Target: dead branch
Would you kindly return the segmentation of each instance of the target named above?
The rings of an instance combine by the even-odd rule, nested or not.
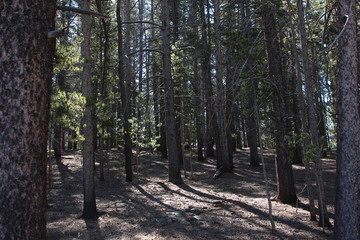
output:
[[[66,11],[70,11],[78,13],[83,14],[91,15],[96,17],[105,19],[110,17],[94,11],[86,10],[78,8],[65,6],[58,6],[57,4],[56,8],[57,10]]]
[[[63,30],[65,29],[58,29],[60,30],[55,30],[48,32],[47,37],[47,38],[51,39],[52,38],[56,38],[64,36],[65,31]]]
[[[164,27],[162,25],[154,22],[148,21],[124,21],[120,23],[123,24],[133,24],[138,23],[142,24],[140,23],[146,24],[150,24],[158,27],[160,28]]]

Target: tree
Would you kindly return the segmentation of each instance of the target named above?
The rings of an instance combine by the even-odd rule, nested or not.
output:
[[[268,59],[269,76],[270,80],[273,85],[273,96],[274,94],[273,106],[276,113],[275,124],[276,134],[275,132],[276,155],[276,161],[277,183],[278,188],[277,199],[283,203],[293,203],[297,200],[291,163],[289,162],[285,138],[286,132],[285,128],[286,120],[284,93],[284,77],[282,72],[281,57],[281,52],[276,21],[276,14],[280,3],[276,0],[263,0],[262,4],[261,14],[264,26],[265,39],[267,51]]]
[[[207,17],[206,12],[209,12],[209,0],[205,0],[200,2],[200,9],[201,29],[201,33],[202,57],[201,61],[202,83],[204,93],[205,109],[206,114],[205,119],[206,124],[205,129],[205,157],[214,157],[214,147],[213,149],[214,141],[214,129],[216,125],[216,120],[214,111],[213,94],[212,84],[211,77],[211,54],[209,34],[210,30],[209,18]]]
[[[54,39],[47,39],[47,32],[54,30],[55,16],[55,1],[32,1],[31,6],[27,1],[21,0],[16,2],[10,1],[1,1],[0,6],[1,11],[0,20],[0,116],[0,232],[0,239],[46,239],[46,176],[47,154],[47,141],[49,117],[49,109],[52,69],[55,47]]]
[[[338,48],[337,77],[338,103],[337,102],[338,120],[338,136],[336,187],[335,224],[335,235],[336,239],[360,239],[360,163],[359,159],[360,153],[360,127],[359,104],[357,56],[357,35],[356,0],[347,1],[343,0],[338,0],[337,3],[339,29]]]
[[[170,20],[169,5],[168,0],[161,0],[163,29],[162,27],[162,37],[163,45],[162,43],[163,59],[163,78],[165,89],[165,108],[166,116],[165,120],[166,124],[166,136],[168,153],[169,165],[169,181],[175,183],[182,183],[180,168],[180,161],[179,150],[177,140],[177,135],[175,118],[174,95],[174,83],[171,74],[171,60],[170,53],[171,49],[170,42]]]
[[[233,150],[229,148],[228,137],[228,130],[229,132],[228,124],[226,120],[226,93],[225,88],[223,82],[223,61],[221,43],[220,15],[220,4],[218,0],[214,0],[214,20],[215,42],[215,57],[216,63],[215,67],[216,73],[216,81],[217,91],[215,103],[216,115],[217,122],[216,126],[216,147],[217,169],[222,168],[223,171],[227,172],[231,172],[233,168],[231,154],[229,154],[229,150]]]
[[[93,219],[97,217],[94,174],[94,107],[95,107],[93,86],[92,79],[92,68],[91,45],[91,16],[83,14],[81,20],[82,26],[83,40],[81,48],[81,53],[83,60],[83,70],[82,74],[83,90],[83,94],[86,99],[86,103],[83,122],[84,122],[84,134],[85,140],[83,146],[83,176],[84,198],[83,212],[82,217],[85,219]],[[82,0],[82,8],[86,10],[90,9],[90,0]]]
[[[296,38],[295,27],[290,18],[291,40],[291,48],[292,46],[291,54],[296,76],[293,76],[293,90],[294,94],[293,101],[294,123],[294,132],[296,136],[300,136],[301,130],[307,133],[309,132],[308,129],[306,113],[305,106],[305,100],[303,94],[301,70],[299,55],[297,49],[296,44],[297,46]],[[316,213],[314,200],[314,196],[311,178],[312,170],[310,162],[303,159],[304,151],[305,147],[310,145],[309,142],[309,137],[302,137],[302,141],[298,140],[299,143],[296,143],[296,149],[294,152],[294,164],[304,163],[306,171],[306,179],[308,198],[309,199],[310,217],[311,220],[316,221]],[[288,0],[288,7],[291,8],[291,4]]]
[[[124,136],[125,172],[126,170],[126,181],[131,182],[133,177],[131,162],[132,162],[132,143],[130,118],[130,96],[129,98],[130,85],[129,72],[125,73],[125,69],[130,72],[128,59],[125,64],[123,60],[125,55],[123,50],[127,51],[127,55],[129,53],[130,43],[130,38],[126,38],[126,43],[123,43],[123,39],[122,20],[120,13],[120,8],[121,4],[120,0],[117,0],[117,12],[118,32],[118,69],[119,85],[121,97],[122,112],[121,116],[122,116]],[[130,11],[130,3],[128,0],[124,2],[125,12]],[[129,33],[129,27],[126,28],[127,35],[131,34]],[[131,16],[128,13],[127,17]]]
[[[331,225],[329,219],[326,206],[324,188],[322,176],[322,169],[321,154],[319,144],[317,122],[316,102],[315,97],[314,90],[315,86],[313,77],[315,76],[311,76],[312,71],[311,71],[308,53],[307,39],[305,29],[305,23],[303,7],[303,0],[297,0],[297,6],[299,21],[299,29],[301,42],[302,52],[302,59],[304,72],[306,97],[308,109],[309,126],[310,134],[310,143],[307,147],[312,154],[311,154],[314,159],[311,159],[311,161],[315,162],[315,172],[316,180],[318,191],[318,204],[320,213],[319,222],[320,226]]]

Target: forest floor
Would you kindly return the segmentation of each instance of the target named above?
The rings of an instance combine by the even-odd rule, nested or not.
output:
[[[187,171],[188,179],[183,176],[184,184],[176,185],[167,181],[167,161],[156,154],[144,153],[134,161],[139,162],[134,168],[134,181],[130,183],[125,182],[123,156],[119,151],[112,150],[106,152],[105,181],[99,181],[99,168],[96,169],[96,197],[99,216],[97,220],[85,220],[81,219],[83,197],[82,192],[82,159],[81,152],[66,152],[61,159],[52,159],[52,172],[48,198],[47,229],[48,239],[89,239],[93,240],[112,239],[226,239],[333,239],[332,229],[318,227],[316,222],[309,221],[307,194],[305,188],[305,171],[303,166],[293,166],[297,192],[299,199],[298,204],[288,205],[272,201],[272,211],[276,227],[276,234],[272,233],[268,212],[268,205],[263,178],[262,167],[249,167],[249,153],[246,149],[235,153],[234,158],[235,169],[233,173],[224,173],[217,179],[211,179],[215,172],[216,161],[211,159],[200,163],[194,158],[192,162],[193,173]],[[334,211],[335,160],[331,158],[324,158],[323,165],[326,197],[331,223],[333,223]],[[273,197],[276,192],[276,178],[274,162],[274,153],[268,149],[265,153],[265,159],[270,185],[270,192]],[[189,164],[190,155],[185,161]]]

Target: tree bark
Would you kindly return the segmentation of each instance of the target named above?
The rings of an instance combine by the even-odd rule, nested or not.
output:
[[[162,43],[163,59],[163,75],[165,90],[165,108],[166,116],[165,120],[166,124],[166,137],[168,153],[169,165],[169,181],[173,183],[182,183],[180,168],[179,150],[178,148],[176,126],[175,112],[174,101],[174,83],[171,74],[171,62],[170,53],[171,49],[170,44],[170,28],[169,7],[168,0],[161,0],[163,29],[162,27],[162,37],[163,45]]]
[[[56,1],[32,1],[31,7],[25,0],[20,0],[15,3],[11,1],[0,1],[0,86],[0,196],[0,239],[46,239],[46,177],[49,110],[53,61],[55,49],[55,41],[47,38],[47,32],[54,30],[55,8]]]
[[[129,93],[130,89],[129,85],[130,85],[129,73],[125,73],[125,69],[130,70],[128,66],[129,63],[125,64],[123,60],[125,55],[124,51],[130,52],[124,49],[127,45],[128,48],[130,43],[131,42],[123,43],[123,39],[122,20],[120,10],[121,2],[118,0],[117,5],[117,10],[118,36],[118,71],[119,85],[121,98],[122,112],[120,115],[122,116],[123,128],[125,164],[126,181],[130,183],[133,179],[132,164],[132,140],[131,133],[130,112],[130,100]],[[124,8],[126,13],[126,10],[129,10],[129,2],[125,0]],[[128,37],[125,41],[131,41]],[[126,34],[131,34],[128,30]]]
[[[221,45],[220,22],[220,5],[218,0],[214,0],[214,20],[215,42],[215,58],[216,62],[215,66],[216,78],[217,91],[216,96],[216,106],[215,104],[216,112],[217,126],[216,130],[217,133],[215,137],[217,138],[216,143],[216,147],[217,169],[221,167],[224,172],[231,172],[233,168],[229,152],[228,137],[228,125],[226,119],[226,95],[225,88],[223,82],[223,73],[222,58]]]
[[[339,29],[339,33],[343,28],[347,18],[347,25],[343,34],[338,41],[337,83],[338,97],[337,107],[338,115],[338,131],[337,135],[338,139],[337,162],[336,185],[335,224],[335,235],[336,239],[360,239],[360,164],[359,160],[360,152],[360,127],[359,104],[357,57],[357,35],[356,26],[357,22],[356,13],[356,0],[338,0],[337,2]]]
[[[283,80],[281,61],[281,53],[275,16],[278,9],[277,3],[270,0],[262,0],[263,3],[261,11],[261,15],[263,20],[266,46],[268,58],[269,76],[270,80],[273,85],[273,93],[275,97],[273,102],[273,106],[276,113],[275,125],[276,131],[275,135],[276,149],[276,158],[275,165],[276,163],[277,186],[277,199],[283,203],[292,203],[296,202],[297,198],[295,191],[295,188],[292,167],[288,157],[285,138],[286,132],[285,128],[286,122],[285,103],[284,99]]]
[[[305,24],[303,8],[303,0],[297,0],[297,5],[299,21],[299,28],[302,50],[302,56],[304,72],[306,96],[307,103],[308,109],[309,125],[311,145],[309,145],[314,147],[309,149],[313,154],[315,159],[311,159],[315,164],[315,174],[318,191],[318,204],[320,213],[319,222],[320,226],[330,225],[329,218],[327,212],[325,199],[324,194],[324,189],[322,177],[322,165],[320,151],[319,141],[318,136],[317,119],[316,104],[314,92],[314,83],[313,76],[311,76],[311,71],[308,54],[307,39],[305,29]]]
[[[307,118],[306,115],[304,95],[303,93],[300,61],[299,56],[296,45],[297,46],[295,29],[294,25],[291,21],[290,24],[291,32],[292,60],[294,63],[296,77],[293,81],[294,91],[293,103],[294,119],[294,128],[295,134],[301,134],[301,132],[308,132]],[[316,212],[314,200],[314,196],[312,182],[312,168],[310,164],[304,160],[304,152],[305,148],[309,145],[309,140],[307,136],[297,144],[301,146],[296,146],[297,151],[294,151],[295,154],[299,154],[294,157],[294,160],[298,159],[299,162],[293,162],[296,163],[304,163],[306,174],[307,194],[308,194],[310,213],[310,220],[316,221]],[[289,9],[291,6],[290,0],[288,1]]]
[[[210,63],[211,59],[209,42],[208,29],[209,24],[207,23],[205,5],[208,9],[208,0],[201,2],[199,6],[200,8],[201,30],[202,53],[201,66],[202,78],[202,82],[204,87],[205,115],[205,150],[205,156],[206,158],[214,156],[214,130],[216,123],[214,112],[213,103],[213,94],[211,78],[211,68]]]
[[[252,80],[252,81],[248,83],[248,88],[246,88],[247,92],[247,103],[246,101],[247,109],[246,107],[247,113],[246,121],[247,127],[247,139],[250,149],[250,165],[253,166],[258,166],[260,165],[259,160],[258,149],[257,134],[258,136],[257,128],[257,124],[255,116],[256,115],[255,110],[255,104],[257,104],[255,101],[256,97],[255,86],[255,80]]]
[[[95,105],[94,100],[94,95],[92,79],[92,69],[91,44],[91,16],[87,15],[82,15],[81,22],[83,37],[83,41],[81,47],[81,54],[84,62],[83,65],[82,77],[83,87],[83,95],[86,99],[86,104],[84,114],[84,131],[83,129],[85,140],[83,146],[83,177],[84,199],[83,213],[82,216],[85,219],[93,219],[97,217],[95,193],[94,168],[94,109]],[[82,8],[86,10],[90,9],[90,0],[82,0]]]

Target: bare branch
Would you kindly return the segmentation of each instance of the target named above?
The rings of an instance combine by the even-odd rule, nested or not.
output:
[[[333,46],[342,35],[344,32],[348,23],[349,17],[348,15],[343,16],[346,17],[346,20],[343,27],[341,31],[331,44],[330,43],[329,47],[324,50],[324,52],[326,52],[331,51]]]
[[[64,36],[65,31],[63,30],[65,29],[58,29],[60,30],[55,30],[48,32],[47,37],[47,38],[51,39],[52,38],[56,38]]]
[[[129,53],[130,54],[123,56],[126,57],[136,54],[140,52],[156,52],[162,54],[163,54],[163,51],[162,51],[158,49],[141,49],[143,50],[139,50]]]
[[[58,10],[65,11],[70,11],[78,13],[83,14],[91,15],[96,17],[105,19],[110,17],[94,11],[86,10],[78,8],[71,7],[65,6],[56,6],[57,11]]]
[[[150,24],[156,26],[160,28],[162,28],[162,25],[159,24],[154,22],[148,21],[124,21],[120,24],[130,24],[139,23]]]

